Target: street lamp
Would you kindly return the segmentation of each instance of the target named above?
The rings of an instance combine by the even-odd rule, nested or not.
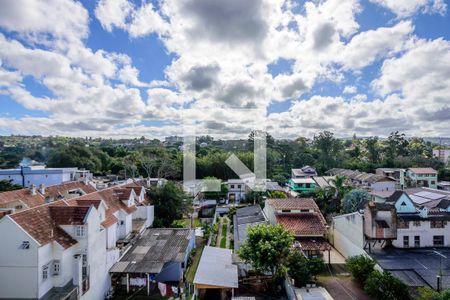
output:
[[[437,290],[439,293],[441,289],[442,273],[442,258],[447,259],[447,257],[441,253],[435,250],[432,252],[439,256],[440,260],[440,264],[439,273],[436,277],[437,281]]]

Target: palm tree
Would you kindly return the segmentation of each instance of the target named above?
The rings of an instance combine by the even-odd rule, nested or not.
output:
[[[332,189],[334,193],[334,199],[336,210],[337,211],[341,210],[340,209],[341,200],[347,192],[348,193],[351,189],[351,187],[346,184],[347,180],[348,179],[344,176],[340,175],[336,175],[335,177],[330,180],[330,181],[332,185]]]

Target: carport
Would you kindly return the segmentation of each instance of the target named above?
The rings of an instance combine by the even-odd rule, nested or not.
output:
[[[232,264],[232,251],[228,249],[224,249],[206,246],[203,251],[194,279],[195,295],[197,295],[199,299],[230,299],[234,293],[234,288],[238,288],[238,273],[237,266]]]

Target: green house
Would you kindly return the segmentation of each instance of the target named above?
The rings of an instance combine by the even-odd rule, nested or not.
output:
[[[300,193],[308,193],[312,192],[316,189],[317,185],[317,184],[313,178],[291,178],[289,181],[289,187],[291,191],[294,191]]]

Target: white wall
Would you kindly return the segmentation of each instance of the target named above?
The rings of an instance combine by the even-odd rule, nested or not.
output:
[[[275,214],[275,210],[273,206],[269,205],[266,201],[265,205],[264,210],[263,209],[265,215],[270,223],[272,224],[276,224],[277,223]]]
[[[365,254],[364,247],[363,219],[363,216],[358,212],[353,213],[335,217],[333,219],[333,244],[336,249],[346,258],[350,256]]]
[[[420,223],[420,226],[414,226],[412,220],[409,224],[409,228],[401,229],[397,229],[397,239],[393,241],[393,245],[399,248],[403,248],[403,236],[409,236],[409,247],[412,248],[414,247],[414,236],[420,236],[420,247],[433,247],[433,236],[438,235],[444,235],[444,247],[450,247],[450,225],[448,225],[443,228],[430,228],[430,221],[424,221]]]
[[[152,226],[154,219],[154,206],[150,205],[148,206],[137,206],[137,211],[135,211],[132,215],[132,219],[142,219],[146,220],[146,222],[145,227],[149,227]]]
[[[38,271],[39,293],[39,298],[46,294],[53,286],[53,282],[51,274],[52,268],[53,255],[52,248],[52,243],[49,243],[39,248],[38,253]],[[45,281],[42,276],[42,267],[48,264],[49,268],[48,269],[48,277]]]
[[[117,224],[113,224],[113,225],[105,229],[106,230],[107,242],[107,249],[111,249],[116,247],[117,235]]]
[[[371,190],[374,191],[381,191],[379,192],[388,191],[395,191],[396,189],[396,182],[394,181],[379,181],[381,182],[376,182],[371,185]]]
[[[89,215],[87,222],[88,224],[87,249],[88,261],[90,273],[90,289],[85,293],[81,299],[104,299],[107,292],[110,286],[110,279],[106,263],[107,263],[106,246],[106,230],[101,229],[99,215],[94,208]]]
[[[38,244],[29,236],[13,221],[8,217],[4,217],[0,222],[0,296],[3,298],[37,298],[38,288],[37,278],[38,270]],[[30,241],[30,249],[19,249],[23,241]]]

